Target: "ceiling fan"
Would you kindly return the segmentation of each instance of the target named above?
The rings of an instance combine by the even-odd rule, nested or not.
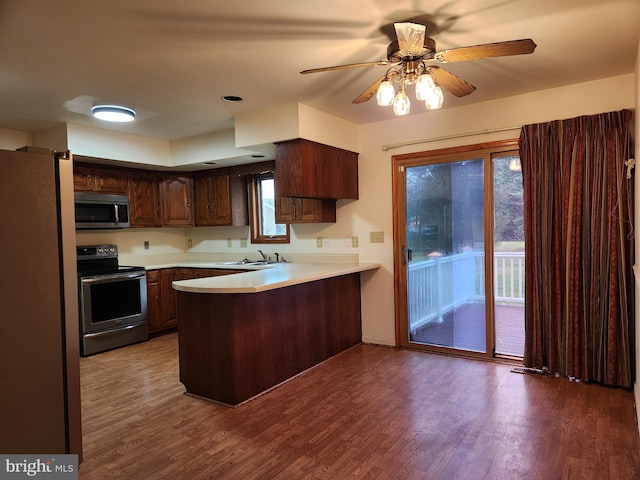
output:
[[[466,96],[475,91],[476,87],[454,74],[436,65],[430,64],[435,62],[443,64],[477,59],[515,55],[532,54],[537,45],[530,39],[523,39],[493,43],[436,51],[436,42],[431,38],[425,36],[426,26],[418,23],[394,23],[397,39],[387,46],[387,60],[333,66],[303,70],[303,74],[372,66],[390,66],[385,75],[379,79],[352,101],[356,104],[366,102],[375,94],[380,105],[393,105],[395,115],[403,115],[409,112],[409,101],[404,88],[409,85],[416,85],[416,95],[419,100],[425,100],[428,109],[441,108],[443,96],[440,87],[458,97]],[[397,91],[393,83],[399,84]]]

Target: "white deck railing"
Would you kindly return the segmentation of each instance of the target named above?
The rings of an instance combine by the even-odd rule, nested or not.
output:
[[[409,324],[412,331],[429,322],[442,321],[443,316],[459,305],[484,301],[484,253],[469,251],[460,254],[445,256],[434,255],[429,260],[410,262],[408,270],[408,290]],[[510,253],[494,253],[494,289],[495,301],[512,304],[524,304],[524,252]]]

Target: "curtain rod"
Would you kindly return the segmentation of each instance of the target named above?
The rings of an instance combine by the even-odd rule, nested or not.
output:
[[[512,127],[507,127],[495,129],[489,129],[477,131],[438,137],[427,139],[405,142],[394,144],[388,144],[381,147],[382,151],[385,151],[412,145],[434,142],[435,141],[451,139],[464,137],[485,134],[496,133],[506,131],[519,130],[522,126],[514,126]]]

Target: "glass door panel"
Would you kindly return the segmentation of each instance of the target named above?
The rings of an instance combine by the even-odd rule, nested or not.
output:
[[[523,209],[523,192],[521,168],[518,153],[507,152],[493,157],[493,191],[494,227],[493,236],[494,262],[493,269],[494,275],[495,354],[522,357],[524,352],[524,300],[525,263]]]
[[[409,342],[483,353],[487,351],[485,294],[484,243],[485,230],[484,225],[484,158],[406,167],[406,212],[407,278],[408,330]]]

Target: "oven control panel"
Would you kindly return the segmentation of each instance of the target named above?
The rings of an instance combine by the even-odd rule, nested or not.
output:
[[[110,258],[117,258],[118,254],[116,245],[93,245],[89,246],[76,246],[77,259],[87,259]]]

